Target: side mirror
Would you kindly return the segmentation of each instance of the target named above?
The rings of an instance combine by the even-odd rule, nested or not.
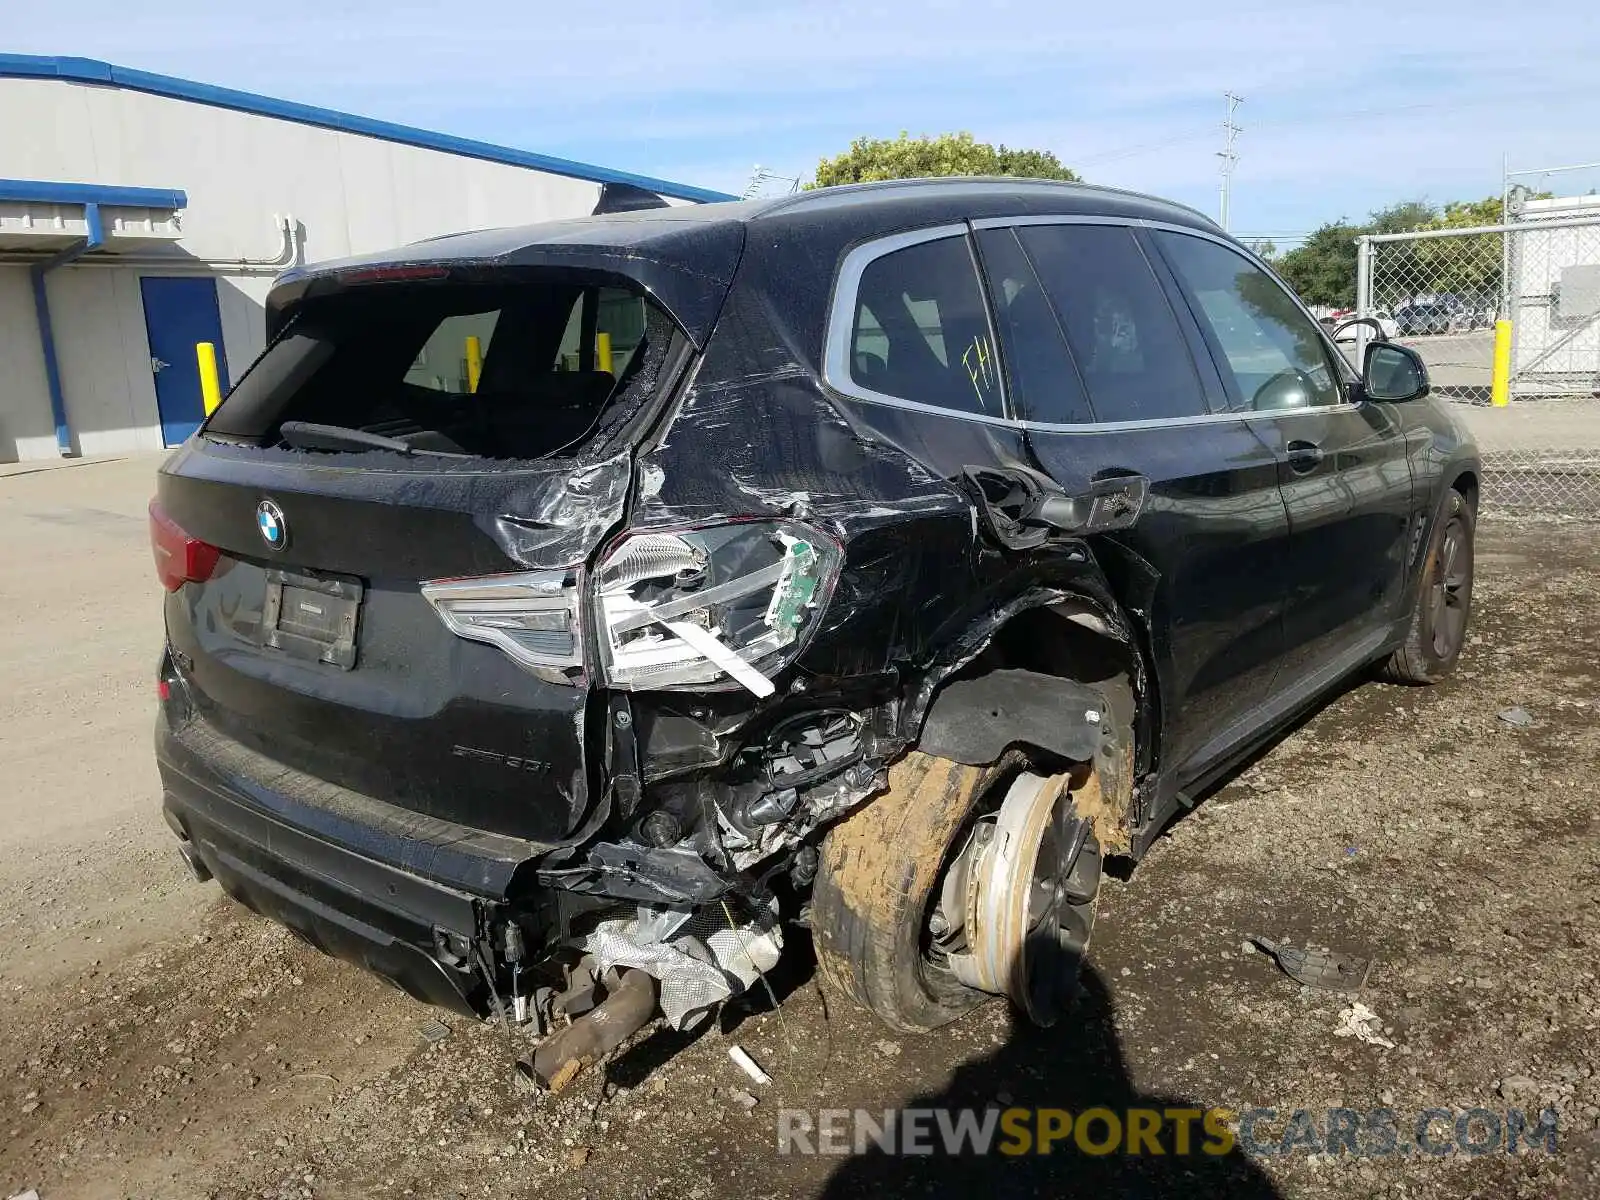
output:
[[[1428,395],[1430,384],[1426,365],[1418,353],[1409,347],[1385,341],[1370,343],[1366,348],[1363,372],[1363,389],[1367,399],[1382,402],[1404,402]]]
[[[1370,327],[1376,340],[1380,342],[1386,341],[1387,337],[1379,321],[1369,317],[1357,317],[1341,322],[1334,326],[1330,319],[1326,324],[1333,326],[1330,331],[1334,339],[1338,340],[1339,334],[1354,326],[1362,325]]]

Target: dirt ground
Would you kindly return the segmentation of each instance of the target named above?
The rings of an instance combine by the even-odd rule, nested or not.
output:
[[[182,874],[161,818],[148,738],[159,615],[142,518],[153,459],[78,465],[0,477],[0,738],[7,775],[0,811],[0,1197],[34,1186],[45,1200],[73,1197],[723,1197],[907,1195],[1208,1195],[1494,1198],[1600,1194],[1600,526],[1481,526],[1474,634],[1457,676],[1433,690],[1366,684],[1347,690],[1170,830],[1126,880],[1108,879],[1077,1019],[1048,1032],[1017,1027],[998,1002],[933,1036],[900,1037],[820,993],[802,956],[777,980],[782,1006],[736,1005],[719,1028],[694,1039],[649,1031],[558,1097],[524,1095],[509,1084],[504,1033],[446,1016],[444,1037],[422,1036],[436,1015],[355,969],[324,958]],[[1070,1108],[1176,1103],[1277,1109],[1316,1108],[1556,1108],[1561,1132],[1556,1154],[1367,1158],[1300,1154],[1216,1159],[780,1157],[775,1150],[779,1108],[1030,1105]],[[1251,934],[1376,957],[1362,1000],[1382,1018],[1392,1049],[1333,1035],[1345,996],[1301,988],[1241,944]],[[752,1086],[725,1054],[736,1041],[768,1069],[774,1083]],[[1516,704],[1534,719],[1518,729],[1496,715]]]

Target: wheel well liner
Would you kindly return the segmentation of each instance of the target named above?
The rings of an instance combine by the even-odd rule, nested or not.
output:
[[[934,698],[924,722],[918,744],[923,752],[969,765],[985,765],[996,761],[1011,744],[1026,743],[1070,761],[1090,762],[1101,748],[1104,730],[1110,726],[1105,695],[1097,689],[1063,677],[1022,669],[1001,669],[947,683]]]

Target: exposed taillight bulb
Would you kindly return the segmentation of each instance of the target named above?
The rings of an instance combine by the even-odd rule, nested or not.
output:
[[[169,591],[176,591],[186,582],[200,582],[209,579],[216,567],[220,553],[219,548],[191,536],[169,517],[158,501],[154,499],[149,504],[149,520],[152,551],[158,577],[163,587]]]

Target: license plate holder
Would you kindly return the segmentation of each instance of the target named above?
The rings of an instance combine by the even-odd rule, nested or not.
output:
[[[296,659],[320,661],[349,671],[356,662],[356,640],[363,590],[360,580],[303,573],[274,568],[266,571],[266,587],[261,628],[263,644]]]

